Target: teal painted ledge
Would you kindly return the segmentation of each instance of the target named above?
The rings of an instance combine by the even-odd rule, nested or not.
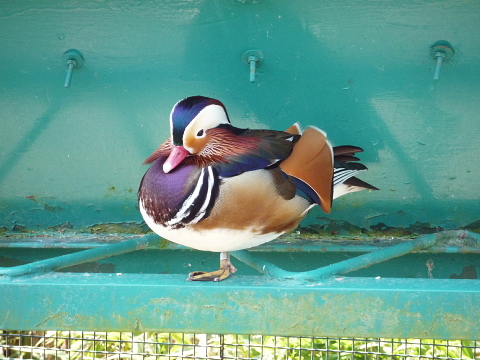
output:
[[[261,334],[297,336],[317,335],[328,336],[424,338],[451,339],[480,339],[480,280],[357,278],[337,278],[319,282],[302,282],[291,280],[273,280],[263,276],[237,276],[221,283],[203,283],[187,282],[183,275],[97,274],[51,274],[0,280],[3,298],[0,307],[0,328],[20,330],[155,331],[209,333]]]
[[[367,241],[342,239],[307,240],[269,244],[248,252],[244,251],[234,253],[239,272],[225,281],[217,283],[186,281],[187,273],[192,270],[209,270],[218,264],[218,254],[194,251],[166,242],[155,235],[118,237],[83,236],[4,240],[0,241],[0,328],[14,330],[160,331],[177,332],[253,334],[300,336],[334,336],[455,339],[473,340],[480,338],[480,282],[477,275],[480,269],[478,234],[460,230],[427,235],[413,240],[389,239]]]

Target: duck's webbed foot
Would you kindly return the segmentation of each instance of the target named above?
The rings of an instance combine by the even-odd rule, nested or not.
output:
[[[199,271],[195,271],[189,274],[188,281],[221,281],[227,278],[232,274],[236,272],[237,270],[230,260],[230,254],[227,252],[221,252],[220,255],[220,270],[215,271],[211,272]]]

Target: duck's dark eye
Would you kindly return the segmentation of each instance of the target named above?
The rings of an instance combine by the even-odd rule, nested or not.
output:
[[[203,136],[204,132],[204,130],[202,129],[197,132],[197,136],[199,137]]]

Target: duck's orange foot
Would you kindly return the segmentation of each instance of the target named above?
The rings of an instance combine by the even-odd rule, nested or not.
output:
[[[221,257],[220,264],[220,270],[214,271],[213,272],[197,271],[190,273],[189,276],[188,281],[221,281],[228,278],[229,276],[237,271],[236,267],[231,263],[229,253],[221,253],[220,256]]]

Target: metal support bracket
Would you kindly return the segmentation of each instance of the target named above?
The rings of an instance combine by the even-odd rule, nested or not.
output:
[[[256,78],[256,70],[259,65],[263,62],[264,58],[263,52],[262,52],[258,50],[247,50],[242,54],[242,58],[244,62],[248,64],[250,69],[249,76],[250,82],[255,82]]]
[[[453,57],[454,53],[453,47],[446,41],[439,41],[430,47],[430,51],[432,58],[436,60],[436,67],[433,80],[438,81],[439,79],[441,67],[444,62],[449,61]]]

